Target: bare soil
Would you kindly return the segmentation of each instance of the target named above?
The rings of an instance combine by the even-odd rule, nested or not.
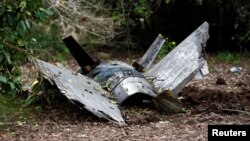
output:
[[[0,140],[3,141],[22,140],[29,141],[33,140],[38,141],[51,140],[70,140],[74,141],[83,140],[93,140],[97,141],[110,140],[174,140],[178,141],[195,140],[200,141],[207,140],[207,126],[213,124],[250,124],[250,77],[248,64],[247,62],[240,65],[243,70],[239,73],[233,73],[228,70],[234,65],[226,64],[211,64],[210,69],[211,73],[202,80],[192,80],[183,90],[180,95],[183,97],[183,106],[186,108],[187,112],[173,115],[160,115],[155,109],[148,106],[136,106],[122,107],[121,109],[127,124],[123,126],[116,125],[105,120],[99,119],[84,109],[80,109],[70,103],[63,97],[59,97],[49,105],[45,105],[42,111],[36,118],[17,122],[15,122],[6,128],[0,130]],[[225,82],[222,83],[218,82],[218,79]]]

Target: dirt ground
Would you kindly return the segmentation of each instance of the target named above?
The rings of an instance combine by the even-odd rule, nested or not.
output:
[[[180,95],[183,97],[183,105],[187,110],[187,112],[173,115],[160,115],[155,109],[145,106],[133,106],[122,108],[122,112],[127,124],[123,126],[120,126],[97,118],[87,111],[83,109],[81,110],[71,104],[64,98],[53,101],[51,105],[45,106],[44,110],[39,114],[37,118],[27,120],[13,124],[4,129],[0,130],[0,141],[24,140],[25,141],[64,140],[76,141],[81,140],[93,140],[97,141],[110,140],[131,140],[135,141],[144,140],[162,140],[166,141],[170,140],[181,141],[193,140],[198,141],[202,141],[207,140],[207,126],[214,124],[250,124],[250,75],[248,62],[241,65],[242,69],[240,73],[233,73],[228,70],[234,65],[220,63],[210,67],[210,74],[201,80],[192,80],[183,90]]]

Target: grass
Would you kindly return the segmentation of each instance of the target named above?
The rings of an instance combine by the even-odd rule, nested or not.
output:
[[[18,126],[22,125],[23,122],[28,120],[35,119],[36,116],[38,111],[39,107],[25,107],[22,105],[26,102],[24,100],[19,97],[14,96],[4,95],[0,94],[0,131],[3,130],[9,130],[11,126],[20,125]]]
[[[210,70],[214,70],[214,67],[218,65],[215,64],[229,64],[233,67],[234,66],[240,66],[244,68],[242,69],[248,69],[246,70],[250,71],[250,67],[249,60],[250,53],[246,51],[244,52],[235,52],[224,51],[214,54],[209,54],[207,59],[209,67]]]
[[[245,54],[239,53],[235,53],[227,51],[222,51],[224,52],[220,52],[216,55],[215,59],[216,59],[218,63],[221,62],[231,63],[236,64],[240,64],[241,61],[244,55]]]

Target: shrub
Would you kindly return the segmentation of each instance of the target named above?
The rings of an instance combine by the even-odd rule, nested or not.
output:
[[[49,10],[43,8],[44,4],[42,0],[9,0],[0,2],[0,62],[0,93],[15,95],[21,91],[21,77],[22,75],[19,67],[28,60],[29,57],[32,56],[33,50],[34,48],[38,47],[38,41],[29,34],[32,28],[32,23],[44,21],[53,13]]]

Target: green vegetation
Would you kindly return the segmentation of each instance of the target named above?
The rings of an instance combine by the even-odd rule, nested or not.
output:
[[[37,40],[31,36],[28,35],[32,29],[32,22],[38,22],[46,20],[52,13],[51,11],[43,8],[42,0],[30,1],[32,0],[23,0],[19,1],[15,1],[1,2],[1,5],[4,5],[0,12],[0,55],[0,93],[6,93],[13,96],[20,92],[21,92],[21,74],[19,66],[27,62],[29,56],[33,54],[33,49],[38,47]]]
[[[30,107],[26,107],[22,106],[25,102],[25,100],[24,100],[19,97],[7,95],[4,95],[0,94],[0,131],[3,130],[9,130],[12,126],[19,125],[19,126],[23,124],[23,122],[27,121],[28,120],[35,123],[35,118],[36,120],[38,116],[37,116],[41,110],[41,108],[40,106]]]
[[[216,55],[215,60],[216,58],[217,62],[224,62],[228,63],[239,64],[244,55],[241,53],[234,53],[227,51],[222,51],[224,52],[220,52]]]
[[[45,28],[47,28],[46,24],[50,24],[49,21],[44,21],[46,22],[43,22],[42,26],[34,27],[32,33],[31,33],[34,38],[36,38],[38,43],[39,43],[39,47],[33,49],[33,55],[43,60],[48,61],[59,61],[61,62],[68,59],[69,57],[69,52],[65,46],[60,36],[60,28],[55,25],[50,25],[49,30]]]
[[[159,60],[160,60],[166,56],[175,46],[176,48],[176,44],[173,40],[172,42],[168,40],[170,39],[167,38],[166,39],[165,43],[164,43],[162,48],[159,52],[157,58]]]
[[[208,58],[209,62],[213,63],[211,64],[223,63],[227,63],[237,65],[239,65],[243,63],[246,63],[246,58],[249,58],[249,51],[245,50],[240,52],[227,51],[223,51],[217,52],[215,55],[214,53],[210,55],[210,58]]]
[[[232,66],[241,67],[245,70],[250,71],[249,59],[249,55],[250,55],[248,51],[242,52],[236,52],[222,51],[215,54],[209,54],[207,58],[208,62],[208,64],[210,72],[221,70],[218,68],[218,64],[225,64],[223,65],[234,67]]]
[[[42,0],[23,0],[19,1],[15,0],[5,1],[0,2],[0,66],[0,103],[1,121],[4,121],[4,119],[11,120],[16,120],[23,116],[27,117],[31,114],[27,114],[28,110],[23,110],[24,107],[21,105],[25,104],[25,96],[22,90],[22,73],[20,67],[22,65],[32,58],[33,53],[35,48],[39,48],[39,43],[35,37],[30,34],[33,29],[33,25],[38,24],[48,19],[53,13],[49,9],[45,9],[44,5]]]
[[[153,1],[141,1],[136,4],[140,7],[140,3],[145,3],[143,5],[147,5],[148,8],[144,8],[144,10],[137,10],[141,13],[146,13],[144,14],[130,14],[133,12],[128,12],[129,16],[129,21],[135,21],[131,22],[129,30],[130,34],[130,37],[136,37],[137,44],[139,43],[140,46],[147,48],[154,36],[160,33],[169,38],[179,43],[180,42],[197,27],[206,20],[210,25],[210,38],[208,43],[209,47],[209,50],[213,51],[234,50],[239,51],[242,49],[248,49],[249,44],[250,40],[250,14],[248,9],[250,8],[250,1],[248,0],[203,0],[157,0]],[[146,11],[145,9],[149,10],[150,12]]]

